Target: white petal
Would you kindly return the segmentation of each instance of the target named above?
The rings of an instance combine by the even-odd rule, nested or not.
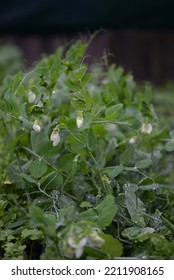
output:
[[[76,124],[79,129],[82,125],[84,121],[83,115],[83,111],[77,111]]]
[[[59,144],[60,140],[60,135],[58,131],[59,130],[53,130],[52,134],[51,132],[50,140],[53,141],[53,146],[57,146]]]
[[[131,144],[135,144],[136,140],[136,137],[133,137],[129,139],[129,143]]]
[[[79,249],[80,247],[84,247],[85,246],[87,242],[87,238],[85,237],[83,238],[79,241],[78,245]]]
[[[83,252],[83,246],[82,248],[78,248],[75,250],[75,254],[76,258],[80,258],[82,256]]]
[[[143,123],[141,127],[141,132],[146,134],[150,134],[152,132],[153,128],[151,124],[149,123]]]
[[[28,102],[30,103],[34,103],[34,102],[36,98],[36,94],[34,92],[30,91],[28,95]]]
[[[77,127],[80,128],[82,125],[84,120],[83,117],[77,117],[76,122]]]
[[[58,140],[53,141],[53,145],[54,147],[58,145],[60,141],[60,139],[56,139]]]
[[[34,123],[33,126],[33,130],[36,132],[40,132],[41,128],[37,123]]]

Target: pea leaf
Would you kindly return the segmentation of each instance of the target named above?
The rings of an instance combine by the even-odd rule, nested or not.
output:
[[[106,110],[105,115],[107,120],[114,119],[116,119],[121,113],[123,108],[123,104],[119,103],[121,104],[117,104],[112,106],[107,109]]]
[[[115,216],[118,209],[115,203],[114,198],[111,194],[107,195],[99,205],[97,205],[96,210],[98,214],[97,224],[98,224],[100,228],[104,229],[111,224],[112,221],[114,217]]]
[[[119,257],[122,255],[122,246],[121,242],[117,239],[108,234],[100,233],[99,232],[100,237],[101,237],[105,240],[104,244],[100,247],[100,250],[109,256],[110,258]]]
[[[104,169],[104,173],[108,175],[111,179],[113,179],[119,175],[120,174],[121,174],[124,169],[123,165],[119,165],[117,166],[109,167]]]
[[[174,151],[174,141],[170,140],[172,141],[168,141],[170,142],[166,143],[165,147],[165,150],[171,152],[169,151]]]
[[[21,237],[25,239],[26,238],[31,238],[31,240],[37,240],[42,238],[43,237],[43,233],[39,230],[35,229],[28,229],[26,228],[22,231],[21,236]]]
[[[125,164],[129,162],[132,158],[135,152],[135,148],[131,146],[132,147],[127,148],[122,154],[120,158],[120,163],[124,165]]]
[[[74,155],[70,153],[68,153],[63,155],[62,155],[59,160],[58,163],[58,167],[65,172],[70,172],[72,168],[74,157]]]
[[[18,227],[23,225],[27,223],[26,222],[29,220],[25,219],[20,219],[22,220],[18,220],[14,222],[8,224],[5,228],[6,229],[11,229],[18,228]]]
[[[36,160],[32,162],[29,168],[29,170],[31,174],[34,178],[39,178],[46,173],[47,169],[47,164],[44,162],[40,160]]]
[[[132,190],[126,190],[125,193],[125,204],[128,211],[131,217],[131,219],[134,223],[136,220],[136,224],[139,224],[140,226],[144,226],[145,223],[143,217],[142,219],[142,215],[145,211],[145,208],[143,203],[136,195]],[[138,221],[137,216],[141,217]]]
[[[81,212],[78,216],[78,221],[86,221],[95,222],[98,218],[98,216],[96,212],[92,209],[88,209],[88,210]]]
[[[152,164],[152,160],[150,159],[143,159],[145,160],[141,160],[137,162],[136,163],[135,167],[139,169],[147,168],[151,166]]]
[[[170,136],[173,140],[174,138],[174,130],[171,130],[170,132]]]
[[[137,240],[141,242],[142,242],[149,238],[151,234],[155,231],[153,228],[147,227],[142,228],[140,227],[130,227],[125,229],[124,229],[122,233],[123,236],[131,240]]]
[[[0,200],[0,218],[4,213],[5,207],[6,207],[8,203],[7,202],[7,201]]]

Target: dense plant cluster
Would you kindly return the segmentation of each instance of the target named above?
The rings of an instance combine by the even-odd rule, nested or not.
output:
[[[18,72],[15,76],[6,75],[0,88],[0,166],[1,170],[0,187],[0,259],[110,259],[123,257],[156,259],[174,258],[174,220],[173,216],[174,206],[173,166],[174,132],[164,121],[162,126],[151,103],[152,95],[150,86],[146,85],[143,90],[139,90],[130,74],[125,74],[122,68],[112,65],[108,65],[105,55],[99,64],[88,66],[84,63],[86,45],[79,40],[67,50],[62,47],[57,50],[55,54],[43,57],[30,72],[24,73]]]

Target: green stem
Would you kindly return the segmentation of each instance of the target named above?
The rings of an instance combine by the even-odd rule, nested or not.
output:
[[[163,216],[161,214],[160,218],[161,216],[161,219],[168,229],[173,233],[174,233],[174,225],[167,219]]]
[[[56,168],[51,164],[47,161],[41,156],[36,153],[28,148],[23,146],[22,149],[26,150],[27,151],[31,154],[38,158],[40,160],[47,164],[47,165],[53,169],[53,170],[58,171],[58,169]]]
[[[65,128],[76,141],[83,145],[85,144],[77,138],[69,129],[65,124],[60,124],[59,127],[65,127]]]

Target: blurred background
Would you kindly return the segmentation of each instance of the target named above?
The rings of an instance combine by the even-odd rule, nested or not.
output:
[[[131,0],[74,0],[76,1],[67,0],[61,1],[57,0],[32,0],[28,1],[18,0],[12,1],[6,0],[1,3],[0,14],[0,68],[7,64],[12,74],[19,67],[21,62],[24,67],[29,67],[39,58],[42,53],[51,53],[63,43],[80,37],[87,36],[97,30],[102,29],[95,37],[89,47],[88,53],[93,61],[102,56],[104,49],[111,53],[110,62],[113,62],[131,72],[137,81],[149,81],[157,85],[162,85],[168,82],[174,82],[174,1],[170,0]],[[16,59],[16,64],[10,63]],[[17,47],[11,47],[12,44]]]

